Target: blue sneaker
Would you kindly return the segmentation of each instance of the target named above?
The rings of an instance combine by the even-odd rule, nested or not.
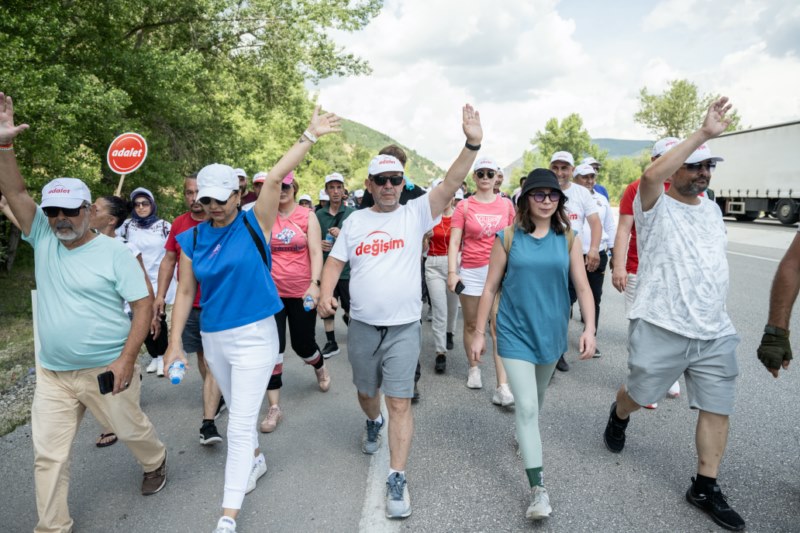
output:
[[[396,472],[390,475],[387,480],[386,515],[387,518],[405,518],[411,515],[411,507],[407,481],[404,475]]]
[[[381,438],[380,431],[383,426],[383,420],[379,423],[368,419],[366,422],[366,428],[362,443],[362,452],[366,454],[375,454],[381,446]]]

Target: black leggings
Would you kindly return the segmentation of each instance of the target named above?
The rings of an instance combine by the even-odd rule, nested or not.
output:
[[[284,353],[286,349],[286,324],[288,320],[292,348],[299,357],[316,369],[321,368],[324,362],[315,339],[316,310],[306,311],[303,306],[303,298],[281,298],[284,308],[274,315],[279,339],[279,353]],[[267,389],[272,390],[281,388],[282,364],[276,366]]]
[[[605,273],[608,261],[608,255],[606,251],[599,252],[600,260],[598,267],[594,272],[586,272],[589,284],[594,298],[595,312],[595,327],[597,332],[599,325],[600,304],[601,300]],[[577,299],[576,292],[570,278],[569,284],[570,304],[574,304]]]

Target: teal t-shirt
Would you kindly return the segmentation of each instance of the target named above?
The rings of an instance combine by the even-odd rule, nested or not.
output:
[[[498,351],[501,357],[523,360],[536,364],[550,364],[559,358],[567,350],[567,332],[569,316],[569,296],[568,292],[569,258],[565,234],[558,235],[551,231],[540,240],[517,228],[511,245],[498,311],[497,323]],[[496,234],[503,242],[503,230]]]
[[[119,357],[130,331],[130,321],[123,309],[123,301],[136,301],[149,295],[143,270],[126,246],[121,242],[100,234],[80,247],[70,250],[63,246],[53,232],[42,210],[37,208],[30,235],[22,237],[34,247],[38,329],[41,345],[40,362],[44,368],[55,371],[68,371],[107,366]]]

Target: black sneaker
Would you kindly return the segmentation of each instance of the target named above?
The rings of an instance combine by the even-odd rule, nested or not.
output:
[[[420,399],[420,395],[418,387],[418,386],[415,382],[414,389],[412,399],[412,403],[417,403]]]
[[[613,401],[609,415],[609,419],[604,434],[604,441],[607,448],[614,453],[620,453],[624,447],[626,438],[625,433],[629,420],[617,421],[615,418],[615,412],[617,403]]]
[[[447,332],[446,335],[446,346],[447,350],[452,350],[454,347],[454,337],[453,333]]]
[[[687,491],[686,496],[686,500],[693,505],[706,512],[717,524],[726,529],[734,531],[740,531],[745,529],[745,522],[740,515],[736,512],[728,505],[726,497],[722,494],[719,485],[715,483],[711,488],[710,493],[699,493],[695,492],[695,478],[692,476],[692,484]]]
[[[334,341],[328,341],[325,345],[321,352],[323,358],[327,359],[331,357],[340,353],[340,350],[337,343]]]
[[[222,438],[219,434],[213,420],[204,420],[200,430],[200,443],[207,446],[222,442]]]
[[[566,372],[569,371],[570,366],[569,365],[564,358],[563,354],[562,354],[558,361],[557,360],[556,369],[562,372]]]
[[[221,395],[218,405],[217,409],[215,413],[214,420],[218,419],[222,412],[223,412],[227,410],[227,406],[223,397]]]
[[[446,354],[437,354],[435,360],[435,372],[440,374],[445,372],[446,368]]]
[[[600,358],[602,355],[601,351],[596,346],[595,352],[593,356],[593,358]]]

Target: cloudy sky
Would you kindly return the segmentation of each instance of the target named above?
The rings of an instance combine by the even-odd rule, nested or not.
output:
[[[446,168],[464,143],[460,127],[460,105],[469,101],[481,112],[485,135],[482,154],[496,157],[503,167],[519,157],[548,119],[578,112],[591,136],[649,140],[653,136],[633,121],[639,89],[646,86],[651,92],[661,92],[669,80],[687,77],[703,91],[729,95],[747,127],[800,119],[800,4],[795,0],[641,0],[637,1],[541,0],[386,0],[381,14],[359,33],[334,35],[336,40],[348,51],[367,59],[374,71],[371,76],[326,80],[313,88],[324,107],[390,135]]]

